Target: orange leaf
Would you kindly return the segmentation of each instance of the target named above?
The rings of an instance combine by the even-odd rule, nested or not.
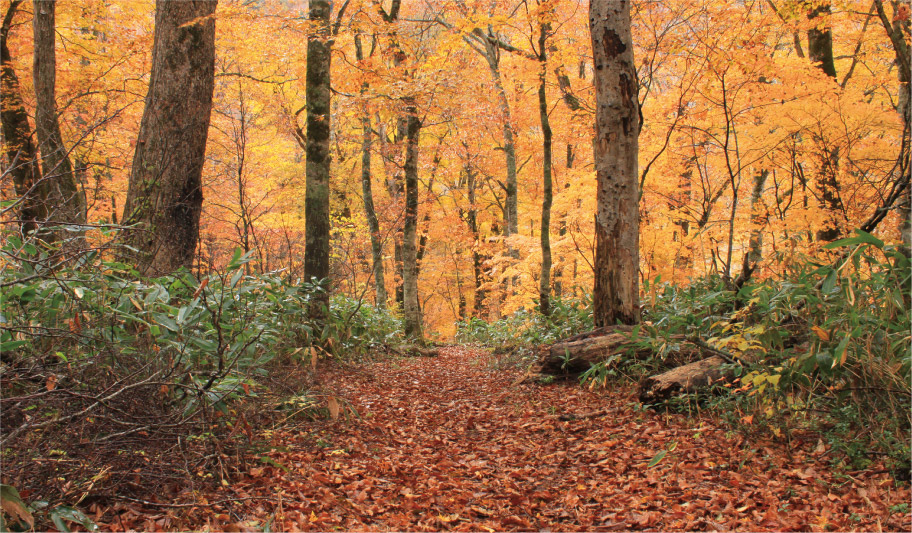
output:
[[[46,389],[49,391],[53,391],[56,387],[58,380],[57,376],[53,374],[52,374],[47,378]]]
[[[194,298],[198,297],[207,285],[209,281],[209,278],[204,278],[206,279],[203,279],[199,286],[196,290],[193,295],[193,299]]]
[[[829,341],[830,339],[829,335],[826,331],[821,328],[817,326],[811,326],[811,328],[814,332],[821,340],[825,341]]]

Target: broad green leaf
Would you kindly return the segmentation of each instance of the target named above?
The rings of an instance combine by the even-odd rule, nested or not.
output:
[[[0,507],[12,518],[18,521],[25,521],[30,527],[34,527],[34,518],[28,510],[26,505],[21,498],[17,490],[10,485],[0,484]]]
[[[0,343],[0,352],[4,352],[13,350],[29,343],[27,340],[16,340],[14,341],[9,341]]]
[[[290,472],[289,468],[281,463],[269,457],[265,456],[260,456],[259,459],[262,463],[268,464],[281,469],[286,472]]]
[[[830,269],[830,270],[823,282],[821,288],[821,290],[824,294],[828,294],[832,293],[836,285],[837,278],[837,274],[835,270]]]
[[[662,450],[654,456],[652,460],[648,463],[647,468],[651,468],[655,466],[664,459],[667,454],[667,450]]]

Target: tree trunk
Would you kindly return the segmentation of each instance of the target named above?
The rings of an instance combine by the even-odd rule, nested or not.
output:
[[[844,209],[839,192],[838,176],[839,156],[838,147],[828,148],[821,142],[821,167],[818,182],[818,189],[820,194],[821,206],[829,215],[824,227],[817,230],[816,237],[818,241],[830,242],[837,239],[841,233],[837,219],[837,214],[842,213]],[[824,20],[821,27],[812,28],[808,30],[808,51],[809,59],[828,76],[836,80],[837,74],[835,67],[833,50],[832,33],[828,25],[829,21]],[[815,8],[808,14],[808,18],[812,20],[822,16],[827,18],[831,13],[830,4],[824,4]]]
[[[645,359],[655,354],[651,347],[634,344],[631,336],[634,326],[623,325],[604,327],[568,338],[547,348],[540,358],[534,370],[541,374],[571,376],[582,374],[595,364],[609,361],[615,356],[624,358]],[[680,343],[680,349],[667,357],[666,364],[687,364],[697,358],[703,357],[703,352],[698,346],[688,343],[683,336],[673,336],[673,340]]]
[[[749,242],[748,263],[755,266],[761,261],[762,256],[764,221],[765,218],[760,211],[763,207],[762,196],[766,181],[769,175],[769,170],[763,169],[755,175],[754,180],[751,198],[751,232]]]
[[[138,251],[132,258],[141,272],[150,275],[163,275],[181,267],[191,268],[199,237],[199,224],[203,198],[201,179],[213,99],[215,47],[215,12],[218,0],[191,0],[179,1],[157,0],[156,7],[151,77],[133,161],[123,219],[125,225],[134,226],[126,233],[126,242]]]
[[[713,356],[695,362],[678,367],[661,374],[647,378],[641,382],[640,387],[639,398],[642,403],[655,404],[667,400],[673,396],[697,392],[710,388],[712,385],[730,382],[734,377],[734,373],[730,370],[723,370],[722,367],[726,362],[721,356]]]
[[[371,146],[372,140],[371,123],[369,111],[366,105],[361,119],[362,129],[362,159],[361,178],[363,202],[369,230],[371,243],[373,276],[375,285],[376,305],[382,309],[386,309],[388,296],[386,292],[382,250],[382,244],[380,237],[379,223],[374,204],[372,189],[371,158]],[[361,61],[365,60],[360,36],[356,34],[355,38],[356,50],[356,60]],[[362,85],[362,96],[366,93],[368,86],[366,82]]]
[[[363,203],[370,233],[372,256],[372,264],[375,287],[376,305],[382,309],[386,309],[388,296],[386,291],[382,249],[382,244],[380,237],[379,223],[374,205],[372,192],[371,159],[370,147],[371,143],[371,125],[369,115],[365,114],[362,118],[362,128],[363,132],[362,143],[362,170],[361,174]]]
[[[590,5],[590,21],[595,70],[596,124],[595,165],[597,177],[596,248],[594,294],[594,319],[597,326],[638,323],[640,319],[638,292],[639,253],[638,248],[638,135],[640,130],[638,96],[631,30],[629,0],[591,0]]]
[[[418,148],[421,121],[417,114],[417,109],[412,97],[405,97],[407,120],[406,156],[404,167],[405,185],[405,214],[403,224],[402,258],[403,262],[402,272],[403,282],[404,320],[405,336],[421,342],[423,338],[422,329],[422,321],[419,303],[417,272],[417,226],[418,204]]]
[[[503,234],[506,239],[518,233],[518,197],[516,151],[511,111],[507,94],[503,86],[502,78],[499,67],[499,51],[494,43],[488,38],[484,43],[484,56],[488,64],[497,94],[498,103],[503,121],[503,149],[505,157],[506,173],[504,209],[504,225]],[[519,259],[519,251],[507,242],[507,255],[515,259]]]
[[[34,84],[36,96],[36,134],[42,158],[42,170],[44,182],[41,188],[51,224],[86,224],[86,203],[84,195],[79,188],[67,150],[63,142],[58,119],[55,92],[56,79],[55,26],[55,14],[56,2],[52,0],[34,0],[33,28],[34,32]],[[54,236],[54,240],[70,239],[75,234],[59,229]],[[84,235],[83,227],[76,235]]]
[[[904,35],[902,25],[907,24],[905,32],[908,32],[908,19],[903,20],[898,16],[896,11],[902,4],[893,2],[894,12],[893,17],[889,17],[885,11],[882,0],[875,0],[874,6],[880,20],[893,46],[898,77],[900,84],[899,93],[897,97],[897,110],[903,121],[903,130],[897,176],[899,178],[910,173],[910,153],[912,153],[912,105],[910,101],[910,83],[912,76],[912,58],[910,58],[910,47]],[[912,199],[906,194],[898,208],[900,215],[899,228],[902,240],[904,254],[909,255],[912,244]]]
[[[542,22],[540,26],[539,47],[539,60],[540,64],[539,77],[538,99],[543,138],[543,194],[540,239],[542,257],[539,288],[539,309],[543,315],[549,316],[551,312],[551,270],[552,262],[550,240],[550,220],[553,197],[552,184],[552,132],[548,112],[546,91],[547,57],[546,40],[551,29],[550,24]]]
[[[472,254],[472,258],[474,281],[474,292],[473,315],[477,317],[482,316],[485,297],[486,297],[483,287],[484,279],[483,264],[483,260],[479,251],[479,247],[480,241],[477,220],[477,210],[476,206],[475,181],[476,175],[470,164],[466,163],[464,169],[466,174],[467,184],[467,197],[469,206],[466,218],[466,221],[473,239]]]
[[[559,299],[562,298],[564,289],[564,268],[561,266],[555,269],[554,278],[554,296]],[[568,171],[572,169],[575,156],[572,144],[567,143],[566,148],[566,168]],[[567,233],[567,212],[560,218],[559,231],[559,235],[562,239]],[[569,189],[570,185],[569,179],[564,184],[564,190]]]
[[[829,21],[823,21],[824,26],[812,28],[808,29],[808,52],[810,60],[814,63],[827,75],[835,79],[837,75],[834,61],[832,37],[832,33],[828,25]],[[808,18],[812,20],[822,16],[828,17],[831,12],[830,4],[822,4],[813,9],[808,15]]]
[[[306,81],[307,124],[306,155],[305,241],[304,272],[306,280],[320,283],[322,290],[314,301],[310,314],[313,318],[322,319],[329,302],[330,204],[330,153],[329,142],[331,127],[331,108],[330,75],[331,59],[330,0],[311,0],[310,5],[309,19],[316,24],[314,31],[308,35]]]
[[[2,125],[4,143],[16,194],[21,198],[19,208],[20,226],[23,233],[30,233],[36,231],[48,217],[47,206],[43,200],[41,175],[38,160],[38,151],[32,140],[28,116],[24,107],[18,78],[13,68],[11,55],[8,45],[8,38],[15,12],[23,0],[14,0],[5,14],[0,32],[0,102],[0,121]]]

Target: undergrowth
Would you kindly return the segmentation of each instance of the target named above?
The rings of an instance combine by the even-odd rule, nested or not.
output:
[[[290,282],[277,274],[247,275],[245,267],[251,257],[237,251],[225,270],[197,277],[184,270],[159,278],[141,277],[132,266],[111,259],[109,252],[89,251],[69,266],[60,266],[61,250],[10,237],[2,249],[2,298],[0,302],[0,365],[3,483],[18,488],[38,516],[57,521],[75,505],[133,492],[146,495],[188,478],[193,482],[231,482],[231,463],[242,456],[241,449],[256,445],[254,428],[273,412],[269,402],[279,403],[283,396],[305,393],[313,384],[309,374],[322,357],[359,357],[400,337],[400,318],[345,296],[333,295],[321,326],[308,317],[319,284]]]
[[[456,340],[461,343],[477,344],[493,349],[495,357],[495,367],[527,365],[534,355],[532,351],[535,346],[551,343],[593,328],[592,303],[589,294],[577,299],[566,299],[556,298],[551,300],[552,312],[547,317],[535,310],[522,309],[497,321],[487,322],[475,316],[457,324]]]
[[[780,276],[749,282],[736,289],[731,282],[718,275],[701,278],[683,287],[655,279],[644,283],[642,301],[643,323],[635,329],[630,346],[651,346],[651,356],[635,358],[621,353],[583,373],[580,381],[591,387],[605,386],[622,379],[636,380],[669,367],[683,344],[695,338],[734,358],[735,383],[699,395],[675,399],[661,407],[686,412],[696,407],[711,412],[743,430],[787,441],[820,435],[828,444],[830,460],[848,468],[864,468],[881,458],[899,478],[909,478],[912,356],[910,345],[910,260],[899,248],[887,245],[872,235],[859,231],[855,236],[827,245],[834,255],[830,264],[809,257],[777,258],[784,270]],[[474,320],[460,326],[460,338],[527,354],[533,345],[550,342],[590,328],[591,305],[563,306],[565,314],[547,319],[535,313],[520,313],[490,324]]]

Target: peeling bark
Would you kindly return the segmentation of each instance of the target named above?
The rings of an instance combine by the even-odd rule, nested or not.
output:
[[[637,323],[640,319],[638,296],[639,253],[638,248],[638,138],[640,123],[630,21],[630,2],[626,0],[592,0],[590,4],[590,23],[594,61],[596,101],[596,125],[595,164],[597,177],[596,250],[594,294],[594,317],[596,326]]]

